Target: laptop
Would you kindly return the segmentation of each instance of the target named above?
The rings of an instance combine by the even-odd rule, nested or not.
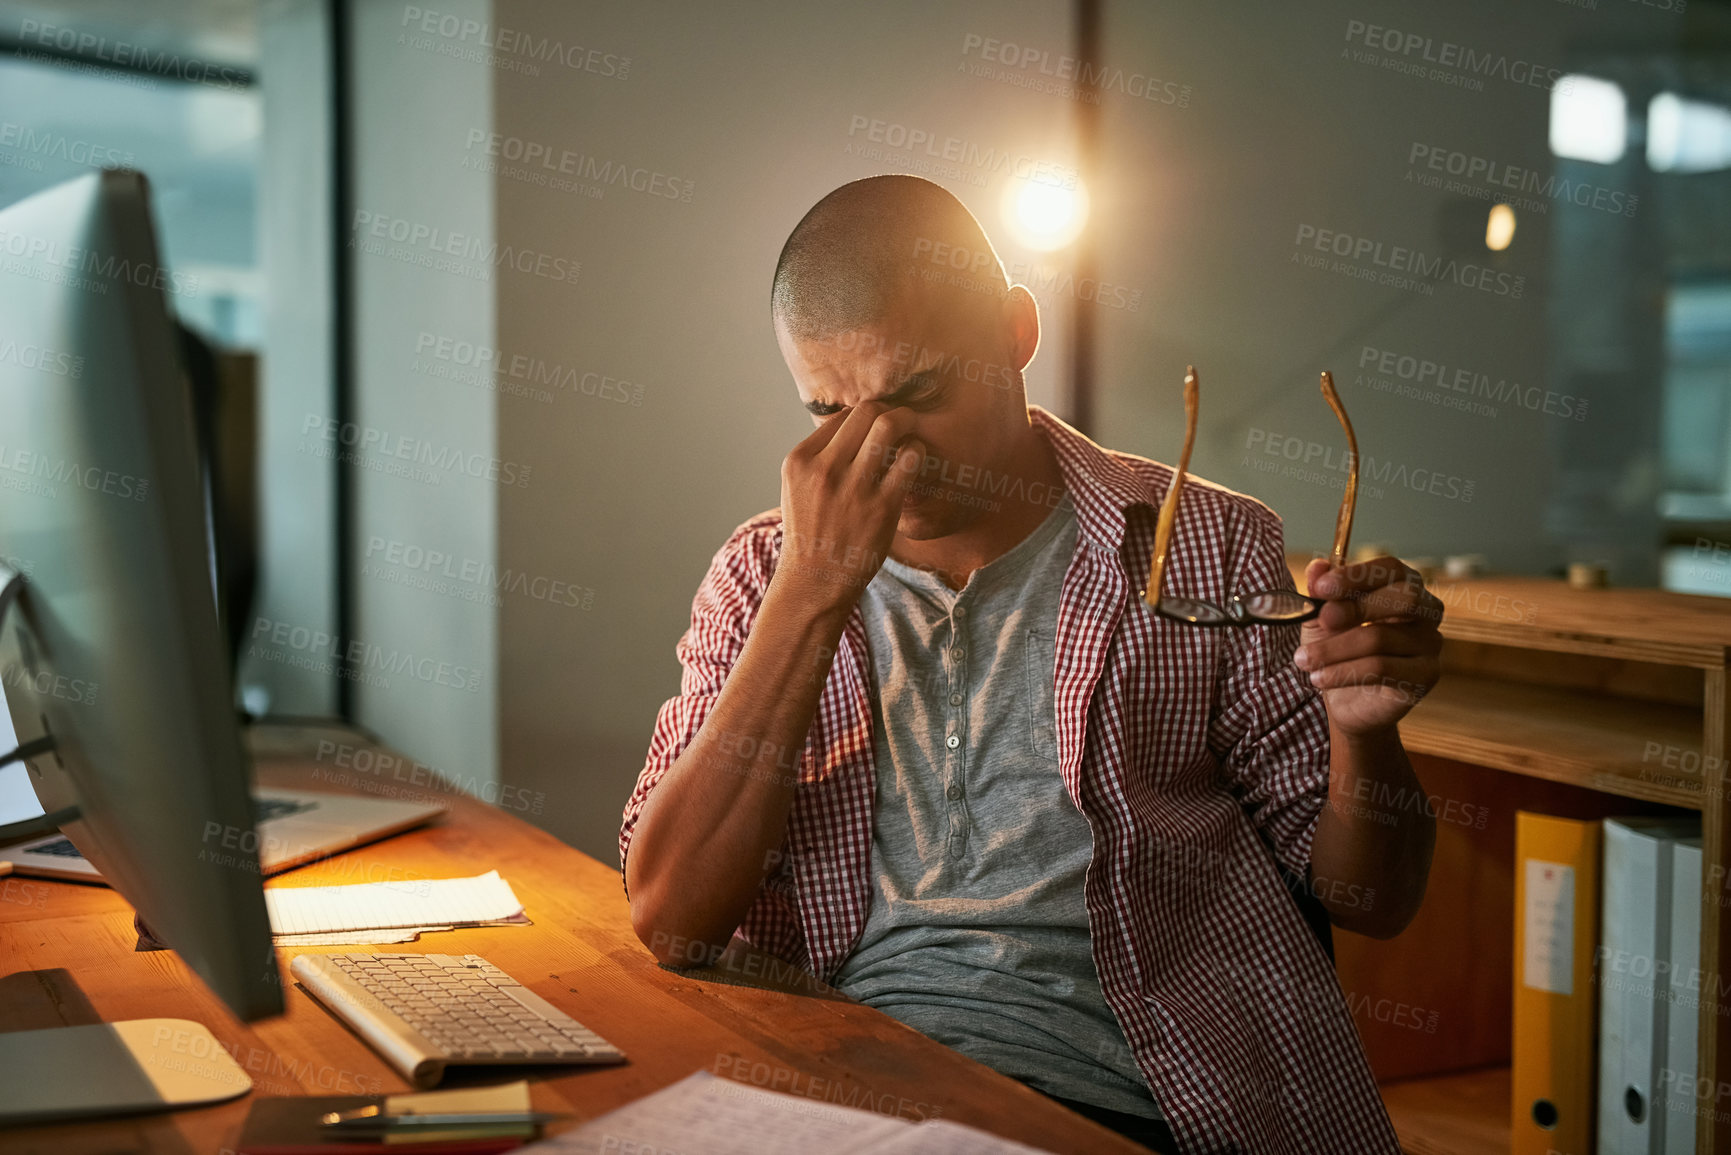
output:
[[[356,796],[257,788],[253,792],[258,853],[262,874],[270,875],[420,826],[444,812],[444,807]],[[9,862],[16,874],[94,883],[105,882],[100,873],[64,835],[56,834],[0,849],[0,862]],[[239,837],[211,836],[209,853],[219,859],[238,853]]]

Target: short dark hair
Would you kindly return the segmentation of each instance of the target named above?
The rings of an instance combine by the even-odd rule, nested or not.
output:
[[[819,339],[881,319],[901,293],[918,282],[965,292],[974,302],[1001,299],[1009,286],[1000,260],[976,217],[952,194],[934,182],[913,175],[883,175],[861,179],[835,189],[816,204],[793,229],[779,256],[772,285],[772,316],[782,321],[795,339]]]

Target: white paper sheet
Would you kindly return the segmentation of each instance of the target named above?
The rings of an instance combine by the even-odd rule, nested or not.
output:
[[[939,1119],[928,1120],[858,1149],[855,1155],[1049,1155],[1045,1150],[1010,1141],[974,1128]]]
[[[306,934],[272,934],[273,942],[277,947],[290,948],[337,945],[380,945],[415,942],[422,933],[453,930],[450,926],[389,929],[385,930],[361,930]]]
[[[506,881],[493,871],[473,878],[389,882],[327,887],[293,887],[267,886],[264,893],[273,934],[299,935],[412,928],[450,927],[523,919],[523,907]]]
[[[952,1123],[932,1121],[916,1125],[907,1120],[751,1087],[700,1070],[682,1081],[547,1141],[520,1148],[524,1155],[597,1155],[625,1151],[703,1152],[707,1155],[888,1155],[1044,1155],[1038,1149],[1003,1140],[982,1131]]]
[[[1572,995],[1575,891],[1573,869],[1568,865],[1529,858],[1526,862],[1524,928],[1525,948],[1523,982],[1527,988],[1567,995]]]

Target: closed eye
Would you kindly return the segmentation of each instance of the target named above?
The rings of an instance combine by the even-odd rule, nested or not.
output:
[[[926,372],[911,377],[903,382],[890,394],[884,398],[885,402],[892,405],[922,405],[930,403],[940,398],[944,390],[944,383],[934,372]]]

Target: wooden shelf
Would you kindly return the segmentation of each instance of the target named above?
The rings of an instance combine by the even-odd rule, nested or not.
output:
[[[1731,598],[1681,594],[1649,589],[1577,590],[1554,578],[1488,577],[1429,583],[1429,588],[1445,605],[1443,634],[1464,640],[1711,669],[1724,667],[1731,642]]]
[[[1700,708],[1587,694],[1572,690],[1448,673],[1399,727],[1406,749],[1638,799],[1697,809],[1702,807],[1701,759],[1702,715]],[[1692,773],[1664,765],[1666,760],[1680,764],[1682,751],[1692,752]]]
[[[1443,604],[1442,681],[1399,727],[1407,750],[1429,757],[1427,788],[1490,819],[1468,831],[1439,822],[1438,861],[1426,907],[1410,929],[1416,943],[1356,944],[1344,935],[1336,958],[1344,988],[1359,1006],[1402,1005],[1427,1012],[1439,1024],[1433,1060],[1421,1041],[1401,1037],[1375,1016],[1365,1024],[1368,1040],[1383,1048],[1371,1061],[1390,1076],[1381,1093],[1408,1155],[1506,1154],[1511,1149],[1511,1050],[1481,1024],[1510,1022],[1507,962],[1514,929],[1507,918],[1478,917],[1491,907],[1510,912],[1515,901],[1513,816],[1522,808],[1592,821],[1637,801],[1701,812],[1703,887],[1718,888],[1731,867],[1731,600],[1645,589],[1576,590],[1553,578],[1478,577],[1426,583]],[[1700,1002],[1696,1071],[1707,1086],[1731,1077],[1731,1001],[1720,995]],[[1706,901],[1701,908],[1700,973],[1731,971],[1731,906]],[[1495,935],[1500,974],[1464,966],[1456,954],[1463,926]],[[1701,1120],[1695,1149],[1702,1155],[1731,1155],[1731,1115]],[[1287,555],[1300,590],[1308,556]]]
[[[1510,1099],[1512,1078],[1507,1066],[1390,1083],[1381,1088],[1383,1099],[1404,1151],[1409,1155],[1507,1155],[1511,1147]]]
[[[1443,635],[1460,640],[1707,669],[1724,669],[1731,649],[1731,599],[1647,589],[1577,590],[1560,580],[1534,577],[1488,576],[1460,580],[1434,579],[1426,587],[1444,603]],[[1305,589],[1304,572],[1310,555],[1287,554],[1287,562],[1299,590]]]

